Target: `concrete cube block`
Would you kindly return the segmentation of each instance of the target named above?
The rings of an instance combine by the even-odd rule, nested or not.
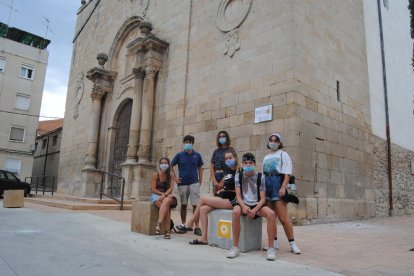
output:
[[[24,190],[5,190],[3,196],[3,207],[6,208],[20,208],[24,207]]]
[[[131,231],[148,235],[155,235],[155,230],[156,224],[158,220],[159,209],[155,205],[148,201],[137,201],[132,203],[131,229]],[[165,233],[165,225],[161,225],[161,233]]]
[[[225,249],[230,249],[233,244],[232,221],[232,210],[213,210],[209,215],[208,241],[209,245]],[[246,252],[252,250],[256,250],[261,248],[262,232],[262,218],[258,218],[254,220],[251,220],[245,216],[241,216],[241,229],[239,243],[239,250],[242,252]]]

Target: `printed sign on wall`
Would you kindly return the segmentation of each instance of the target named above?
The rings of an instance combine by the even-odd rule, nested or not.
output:
[[[258,123],[272,120],[272,105],[265,105],[267,106],[263,106],[255,108],[255,118],[254,123]]]

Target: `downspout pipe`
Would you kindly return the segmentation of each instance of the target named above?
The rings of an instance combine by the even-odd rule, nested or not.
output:
[[[382,20],[381,5],[380,0],[377,0],[378,13],[379,23],[380,36],[381,48],[381,56],[382,66],[383,78],[384,100],[385,106],[386,126],[387,154],[388,171],[389,193],[389,216],[393,216],[393,191],[392,178],[391,145],[390,128],[389,117],[388,100],[387,85],[386,68],[385,61],[384,44],[383,29]]]

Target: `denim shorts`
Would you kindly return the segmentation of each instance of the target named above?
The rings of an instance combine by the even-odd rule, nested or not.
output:
[[[150,201],[152,204],[156,204],[154,203],[159,200],[160,196],[160,195],[153,193],[151,193],[150,197]]]
[[[279,190],[280,190],[283,178],[283,175],[274,175],[270,176],[265,176],[265,180],[266,192],[265,191],[266,199],[269,201],[278,201],[280,200],[279,195]]]

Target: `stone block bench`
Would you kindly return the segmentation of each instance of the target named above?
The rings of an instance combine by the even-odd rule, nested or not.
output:
[[[155,229],[158,218],[159,209],[155,205],[148,201],[137,201],[132,203],[131,229],[131,231],[148,235],[155,235]],[[165,234],[165,225],[162,225],[161,230],[161,234]]]
[[[24,190],[5,190],[3,196],[3,207],[6,208],[20,208],[24,207]]]
[[[209,245],[225,249],[230,249],[233,245],[232,222],[232,210],[214,210],[209,213],[208,242]],[[259,218],[252,220],[246,216],[242,216],[240,221],[241,229],[239,243],[239,250],[242,252],[248,252],[246,251],[261,249],[262,237],[262,218]]]

